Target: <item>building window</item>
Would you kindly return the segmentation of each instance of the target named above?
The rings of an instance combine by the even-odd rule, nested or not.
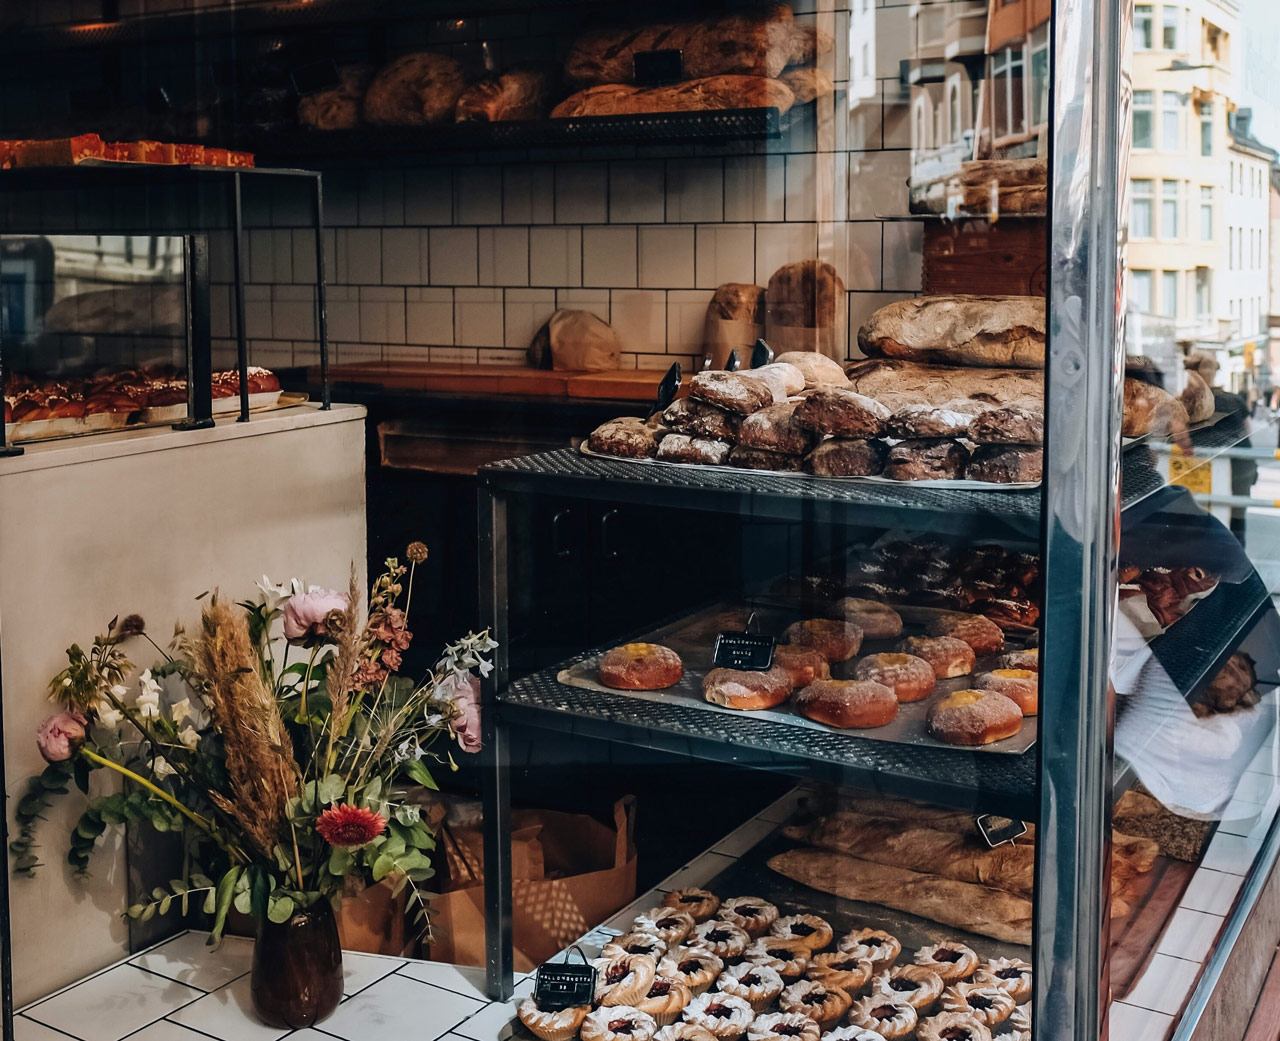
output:
[[[1177,239],[1179,235],[1179,182],[1175,180],[1164,180],[1162,184],[1161,195],[1160,237],[1166,239]]]
[[[948,92],[948,113],[950,141],[954,143],[959,141],[963,132],[963,123],[961,114],[960,95],[960,88],[958,83],[953,82],[950,86]]]
[[[1149,149],[1154,147],[1153,137],[1154,129],[1154,114],[1153,110],[1154,100],[1153,92],[1149,90],[1135,90],[1133,94],[1133,136],[1132,147],[1140,149]]]
[[[916,103],[915,116],[915,138],[914,145],[917,150],[924,150],[929,148],[929,142],[927,137],[928,129],[928,122],[927,113],[928,101],[926,97],[921,96]]]
[[[1213,107],[1212,102],[1206,101],[1200,105],[1200,144],[1202,156],[1213,156]]]
[[[1134,307],[1140,312],[1148,314],[1153,313],[1153,272],[1149,270],[1131,270],[1129,281],[1129,298]]]
[[[1213,188],[1209,186],[1202,186],[1200,190],[1200,238],[1205,241],[1211,241],[1213,237]]]
[[[992,56],[993,130],[994,138],[1001,139],[1026,130],[1025,115],[1024,82],[1025,52],[1022,46],[1003,48]]]
[[[1235,259],[1235,229],[1229,226],[1228,259],[1228,265],[1230,270],[1234,270],[1235,266],[1234,257]]]
[[[1047,123],[1049,118],[1049,81],[1050,61],[1048,43],[1048,25],[1046,24],[1033,31],[1031,41],[1030,70],[1030,112],[1032,127],[1038,127]]]
[[[1132,187],[1131,237],[1146,239],[1153,237],[1154,203],[1154,192],[1153,181],[1149,179],[1133,179]]]
[[[1177,271],[1164,271],[1162,275],[1160,314],[1165,317],[1177,319],[1178,315],[1178,290],[1179,276]]]
[[[1207,267],[1196,267],[1195,272],[1195,305],[1197,317],[1206,317],[1212,314],[1211,283],[1211,270]]]
[[[1164,50],[1174,51],[1178,50],[1178,38],[1179,8],[1172,6],[1165,6],[1162,10],[1162,46]]]
[[[1154,41],[1154,16],[1152,4],[1137,4],[1135,8],[1134,29],[1135,49],[1142,51],[1148,51],[1152,49]]]
[[[1161,150],[1172,152],[1182,151],[1181,137],[1183,102],[1181,94],[1174,91],[1162,92],[1161,133]]]

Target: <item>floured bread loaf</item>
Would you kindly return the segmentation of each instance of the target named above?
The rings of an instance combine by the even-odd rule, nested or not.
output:
[[[793,106],[794,95],[790,88],[779,80],[755,76],[723,75],[695,79],[668,85],[644,88],[623,84],[608,84],[591,87],[570,96],[552,110],[551,118],[558,118],[765,107],[773,107],[784,113]]]
[[[372,80],[364,96],[363,113],[366,121],[373,124],[394,125],[423,125],[453,120],[457,103],[466,86],[462,65],[450,56],[426,52],[419,52],[402,56],[381,69]]]
[[[901,300],[878,310],[858,332],[858,341],[863,353],[871,357],[900,358],[916,362],[981,367],[1045,368],[1045,302],[1042,297],[992,296],[938,296]]]

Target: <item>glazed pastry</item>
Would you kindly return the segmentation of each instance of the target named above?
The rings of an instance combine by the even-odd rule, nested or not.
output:
[[[852,994],[860,990],[872,977],[874,966],[870,960],[847,953],[835,951],[815,955],[807,973],[807,977],[821,983],[825,986],[838,988]]]
[[[904,703],[921,700],[929,696],[935,688],[936,678],[932,666],[924,659],[902,653],[881,653],[867,656],[859,662],[854,671],[854,678],[874,682],[893,690],[899,702]]]
[[[722,668],[712,669],[703,679],[702,688],[705,701],[725,707],[746,711],[772,708],[787,700],[793,690],[790,672],[776,664],[765,672]]]
[[[580,1006],[552,1011],[541,1010],[532,998],[526,998],[520,1004],[517,1010],[517,1018],[528,1030],[543,1041],[569,1041],[577,1035],[584,1020],[591,1010],[589,1006]]]
[[[970,1014],[950,1012],[943,1012],[920,1023],[916,1036],[918,1041],[992,1041],[992,1031],[980,1020]]]
[[[812,958],[812,950],[800,940],[767,936],[753,942],[744,952],[743,956],[746,961],[767,966],[773,969],[786,981],[795,981],[803,976]]]
[[[899,642],[894,650],[922,658],[933,668],[936,678],[944,679],[967,675],[972,672],[976,659],[972,648],[962,640],[947,636],[937,637],[909,637]]]
[[[708,992],[693,999],[684,1014],[685,1022],[706,1028],[720,1041],[738,1041],[755,1018],[755,1012],[747,1001],[739,997],[715,992]]]
[[[917,951],[914,957],[915,964],[927,967],[937,973],[946,984],[969,979],[977,969],[979,960],[975,952],[966,946],[956,943],[945,943],[923,947]]]
[[[872,993],[882,993],[910,1004],[922,1015],[928,1012],[943,993],[944,983],[940,976],[930,968],[918,965],[893,965],[872,980]]]
[[[869,960],[877,971],[894,963],[902,952],[902,945],[896,937],[882,930],[865,928],[846,935],[839,943],[839,950],[857,958]]]
[[[683,675],[683,664],[679,654],[665,646],[649,643],[628,643],[605,652],[602,656],[598,668],[599,681],[604,685],[616,689],[649,691],[668,688],[679,682]]]
[[[667,944],[654,933],[634,931],[614,937],[602,950],[602,957],[611,958],[627,955],[645,955],[653,959],[655,964],[666,954]]]
[[[707,921],[714,916],[720,905],[720,900],[716,895],[704,889],[690,888],[668,892],[663,899],[663,906],[674,908],[688,913],[696,923]]]
[[[980,746],[1014,736],[1020,731],[1023,723],[1022,711],[1012,700],[993,691],[968,689],[951,692],[931,705],[927,715],[927,728],[932,736],[945,743],[966,746]]]
[[[714,920],[701,923],[696,927],[690,939],[692,943],[707,950],[723,961],[733,960],[741,957],[751,943],[749,935],[741,928],[728,922]]]
[[[831,662],[844,662],[855,656],[861,647],[863,632],[859,627],[851,623],[826,619],[812,619],[793,623],[785,629],[780,642],[811,647],[819,651]]]
[[[1032,991],[1032,965],[1020,959],[996,958],[983,964],[979,972],[979,978],[987,978],[1007,992],[1014,1000],[1016,1005],[1029,1002]]]
[[[976,656],[985,656],[998,653],[1004,648],[1004,631],[983,615],[967,615],[950,613],[929,621],[926,625],[926,632],[932,637],[950,637],[962,640],[970,646]]]
[[[589,1014],[584,1020],[580,1029],[580,1041],[651,1041],[657,1030],[657,1025],[650,1016],[631,1006],[604,1006]]]
[[[632,925],[632,932],[654,935],[662,940],[666,950],[683,942],[692,931],[695,925],[693,917],[686,912],[678,909],[662,906],[646,910],[636,917]]]
[[[716,1037],[703,1027],[684,1021],[660,1028],[653,1041],[716,1041]]]
[[[783,1011],[800,1013],[816,1020],[823,1029],[828,1029],[840,1021],[848,1011],[852,1003],[851,997],[846,991],[807,979],[802,979],[785,988],[779,998],[779,1006]]]
[[[947,989],[942,998],[943,1009],[948,1012],[970,1014],[993,1030],[1007,1019],[1015,1011],[1016,1004],[1012,996],[990,979],[956,983]]]
[[[678,980],[686,985],[695,997],[709,989],[712,984],[722,972],[724,968],[724,961],[706,949],[683,947],[669,951],[658,967],[658,974],[666,978]]]
[[[658,445],[656,458],[667,462],[708,465],[724,465],[732,446],[726,442],[682,434],[667,434]]]
[[[801,1013],[777,1012],[758,1016],[749,1027],[747,1035],[748,1041],[787,1041],[794,1038],[800,1041],[819,1041],[822,1029],[817,1021]]]
[[[900,636],[902,631],[902,617],[891,608],[877,601],[852,597],[842,598],[836,605],[836,609],[845,620],[852,623],[862,630],[864,639],[873,640],[889,639]]]
[[[775,647],[773,667],[782,668],[787,672],[794,688],[801,688],[818,679],[830,678],[830,670],[828,661],[821,653],[812,648],[787,644],[780,644]]]
[[[1012,669],[1003,668],[977,674],[974,679],[974,686],[979,689],[991,690],[1004,695],[1017,704],[1024,716],[1036,715],[1038,711],[1038,673],[1032,670]]]
[[[892,689],[870,681],[829,679],[816,681],[797,693],[794,699],[796,708],[808,718],[841,729],[867,729],[888,725],[898,714],[899,702]]]
[[[796,939],[805,944],[814,952],[822,950],[831,944],[834,938],[833,929],[826,920],[816,915],[802,914],[780,918],[771,925],[769,931],[772,936]]]
[[[659,1027],[671,1025],[678,1019],[691,1001],[693,996],[689,987],[679,981],[659,976],[654,980],[646,997],[634,1007],[651,1016]]]
[[[885,1041],[884,1036],[877,1031],[872,1029],[846,1024],[832,1029],[823,1035],[823,1041]]]
[[[656,975],[656,964],[653,958],[646,955],[627,955],[603,957],[593,962],[597,970],[596,1000],[599,1004],[607,1006],[632,1006],[647,995]]]
[[[781,976],[769,966],[750,962],[743,962],[724,971],[717,980],[717,987],[720,992],[737,996],[746,999],[758,1014],[767,1009],[783,990],[784,982]]]
[[[856,1026],[872,1029],[881,1034],[886,1041],[898,1041],[909,1036],[915,1030],[918,1019],[916,1011],[911,1005],[878,993],[864,997],[853,1003],[849,1013],[849,1022]]]
[[[772,904],[752,896],[742,896],[725,900],[717,913],[717,917],[741,928],[754,938],[766,932],[778,918],[778,908]]]

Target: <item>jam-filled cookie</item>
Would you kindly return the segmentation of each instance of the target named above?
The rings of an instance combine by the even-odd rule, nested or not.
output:
[[[720,905],[720,899],[714,894],[704,889],[688,888],[669,892],[663,897],[663,906],[687,912],[694,920],[696,924],[713,918]]]
[[[832,943],[834,935],[831,925],[824,919],[817,915],[801,914],[780,918],[771,925],[769,931],[770,935],[796,939],[807,945],[813,951],[821,951]]]
[[[913,1006],[920,1015],[926,1014],[942,995],[945,986],[941,977],[931,969],[920,965],[893,965],[872,980],[872,991],[890,995]]]
[[[842,952],[871,961],[877,971],[894,963],[902,952],[902,944],[897,938],[882,930],[865,928],[848,934],[840,941],[838,949]]]
[[[979,960],[975,952],[966,946],[956,943],[945,943],[923,947],[914,956],[915,963],[926,967],[937,973],[946,984],[969,979],[978,968]]]
[[[918,1020],[917,1012],[911,1005],[880,993],[876,993],[862,998],[852,1004],[849,1014],[849,1022],[853,1025],[875,1030],[887,1041],[898,1041],[909,1036],[916,1028]]]

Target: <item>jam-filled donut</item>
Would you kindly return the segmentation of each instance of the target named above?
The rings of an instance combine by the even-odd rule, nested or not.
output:
[[[650,643],[628,643],[605,652],[602,656],[598,668],[599,681],[605,686],[617,689],[648,691],[668,688],[679,682],[684,672],[682,659],[676,652],[664,646]]]
[[[844,729],[864,729],[884,726],[896,717],[899,705],[898,699],[892,689],[881,684],[863,680],[831,680],[817,680],[797,693],[794,700],[797,708],[806,717],[833,727]]]
[[[603,1006],[585,1017],[580,1029],[580,1041],[652,1041],[658,1029],[652,1017],[631,1006]]]
[[[678,1020],[691,1001],[693,996],[689,988],[683,983],[677,980],[663,977],[659,975],[654,981],[647,996],[635,1006],[638,1010],[651,1016],[659,1027],[670,1025]]]
[[[741,957],[751,943],[751,939],[745,930],[731,923],[716,919],[698,924],[690,938],[690,943],[705,949],[723,961],[735,960]]]
[[[637,916],[632,922],[632,932],[657,936],[668,949],[683,942],[692,931],[696,923],[688,912],[672,907],[661,906],[646,910]]]
[[[1022,959],[996,958],[984,963],[979,970],[979,978],[987,978],[1007,992],[1014,1000],[1016,1005],[1029,1002],[1032,991],[1032,966]]]
[[[974,680],[974,686],[979,689],[991,690],[1004,695],[1017,704],[1024,716],[1036,715],[1038,711],[1038,672],[1030,670],[1001,668],[977,674]]]
[[[743,998],[749,1002],[757,1013],[765,1011],[777,998],[784,988],[784,980],[775,970],[766,965],[744,961],[725,970],[716,981],[717,989],[721,992]]]
[[[748,1041],[815,1041],[819,1041],[821,1034],[821,1028],[817,1021],[801,1013],[777,1012],[758,1016],[748,1029],[747,1035]]]
[[[916,1028],[918,1020],[917,1012],[911,1005],[881,993],[877,993],[862,998],[852,1004],[849,1014],[849,1022],[854,1025],[876,1031],[887,1041],[898,1041],[909,1036]]]
[[[668,892],[663,899],[663,906],[683,911],[691,916],[696,924],[713,918],[720,905],[720,899],[715,894],[703,889],[695,888],[687,888]]]
[[[526,998],[518,1005],[517,1018],[527,1029],[542,1041],[568,1041],[577,1036],[583,1022],[591,1010],[589,1006],[578,1006],[553,1011],[540,1009],[532,998]]]
[[[1004,632],[994,622],[982,615],[966,615],[947,613],[926,623],[926,632],[933,637],[947,636],[962,640],[969,645],[977,656],[986,656],[1000,652],[1004,645]]]
[[[720,1041],[735,1041],[742,1036],[755,1017],[755,1012],[747,1001],[739,997],[712,991],[694,998],[684,1013],[685,1021],[705,1028]]]
[[[976,972],[980,960],[973,950],[959,943],[942,943],[921,948],[915,953],[914,960],[916,964],[924,966],[934,971],[947,983],[951,983],[968,979]]]
[[[846,596],[835,604],[838,615],[862,630],[863,638],[869,640],[891,639],[900,636],[902,631],[902,618],[896,611],[884,604],[874,600]]]
[[[703,1027],[685,1021],[681,1021],[659,1029],[653,1041],[716,1041],[715,1035],[712,1034]]]
[[[866,928],[853,932],[843,937],[838,946],[839,951],[849,954],[855,957],[869,960],[877,971],[893,964],[901,954],[902,948],[901,942],[894,936],[882,930]]]
[[[974,746],[984,745],[1016,735],[1022,727],[1023,715],[1018,705],[1004,695],[988,690],[965,689],[949,693],[930,706],[927,716],[927,725],[930,734],[939,740],[955,745]]]
[[[742,956],[746,961],[767,966],[773,969],[787,982],[796,981],[804,975],[812,958],[812,950],[799,939],[766,936],[757,940],[745,949]]]
[[[602,957],[611,958],[627,955],[644,955],[653,959],[655,964],[665,955],[668,945],[659,937],[651,933],[634,931],[614,937],[604,946],[601,953]]]
[[[777,921],[779,914],[777,906],[752,896],[741,896],[724,900],[717,914],[717,918],[738,926],[753,938],[761,936]]]
[[[1039,665],[1038,648],[1032,648],[1008,652],[997,658],[993,664],[993,668],[1024,670],[1035,672],[1039,672]]]
[[[854,672],[855,679],[871,681],[892,689],[900,703],[914,702],[928,697],[935,689],[936,677],[932,666],[924,659],[903,653],[878,653],[866,657],[859,661]]]
[[[663,977],[678,980],[688,986],[694,997],[708,990],[724,970],[724,961],[706,949],[683,947],[670,950],[658,966],[658,974]]]
[[[787,644],[780,644],[775,648],[773,666],[786,670],[794,688],[799,689],[818,679],[830,678],[830,670],[828,661],[821,653],[810,647]]]
[[[970,674],[973,670],[976,659],[973,649],[964,641],[951,637],[910,637],[903,640],[895,647],[896,651],[921,658],[932,667],[937,679],[953,678]]]
[[[872,980],[872,991],[890,995],[913,1006],[921,1016],[926,1014],[941,996],[945,985],[941,977],[933,970],[921,965],[893,965]]]
[[[823,1029],[828,1029],[840,1021],[848,1011],[852,1003],[852,997],[843,990],[827,986],[809,979],[802,979],[785,988],[779,998],[779,1006],[782,1011],[798,1013],[808,1016],[818,1022]]]
[[[980,1020],[971,1014],[951,1012],[943,1012],[921,1022],[918,1027],[916,1037],[918,1041],[992,1041],[992,1031]]]
[[[856,993],[872,978],[874,967],[870,960],[842,952],[838,951],[815,955],[807,971],[807,977],[823,984],[828,987],[836,987],[852,994]]]
[[[953,984],[942,996],[942,1008],[947,1012],[971,1014],[993,1030],[1008,1019],[1016,1007],[1015,1001],[1007,992],[990,980],[975,980]]]
[[[729,708],[747,711],[772,708],[787,700],[793,690],[790,672],[775,663],[768,671],[755,671],[718,668],[712,670],[704,677],[702,687],[704,697],[708,702]]]
[[[819,951],[829,946],[834,938],[834,932],[830,924],[818,915],[801,914],[780,918],[771,925],[769,931],[771,935],[787,938],[794,938],[804,943],[813,951]]]
[[[650,956],[625,954],[620,956],[603,957],[593,962],[597,970],[596,999],[599,1004],[607,1006],[633,1006],[647,995],[656,975],[656,962]]]
[[[812,619],[796,622],[786,628],[780,642],[811,647],[825,656],[829,662],[842,662],[853,658],[859,651],[863,638],[863,631],[854,623],[825,619]]]

